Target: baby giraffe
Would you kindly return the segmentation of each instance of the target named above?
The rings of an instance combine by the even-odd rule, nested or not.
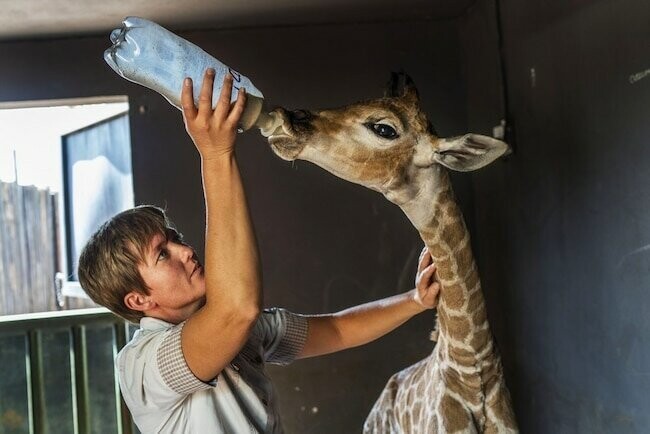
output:
[[[480,169],[508,151],[506,143],[489,137],[472,134],[446,139],[438,137],[427,117],[420,109],[417,90],[408,76],[394,74],[385,97],[354,104],[338,109],[315,111],[277,109],[275,113],[283,122],[267,135],[275,154],[286,160],[300,159],[312,162],[339,177],[378,191],[402,209],[419,232],[434,260],[442,287],[437,318],[438,343],[428,357],[391,377],[364,424],[364,433],[518,433],[509,393],[505,384],[500,358],[489,326],[477,268],[471,250],[469,233],[455,199],[447,170],[468,171]]]

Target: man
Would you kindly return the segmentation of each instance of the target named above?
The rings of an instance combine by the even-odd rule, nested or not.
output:
[[[205,266],[201,265],[193,249],[185,244],[162,210],[147,205],[120,213],[102,226],[91,238],[79,258],[79,276],[81,284],[92,299],[132,322],[140,322],[140,329],[116,359],[121,391],[137,425],[143,433],[216,433],[282,432],[272,385],[264,371],[264,362],[286,364],[295,359],[330,353],[367,343],[389,332],[419,312],[435,307],[440,286],[434,279],[435,268],[426,248],[420,257],[415,290],[329,315],[309,316],[297,315],[282,309],[262,310],[262,285],[258,250],[234,151],[237,124],[244,108],[246,96],[243,88],[231,108],[232,77],[225,78],[219,101],[213,111],[211,98],[215,71],[209,69],[204,76],[198,107],[194,106],[191,79],[185,79],[182,92],[183,114],[186,128],[200,154],[206,209]]]

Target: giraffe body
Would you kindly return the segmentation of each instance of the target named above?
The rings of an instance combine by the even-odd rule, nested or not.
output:
[[[500,358],[490,330],[478,272],[471,249],[469,233],[454,197],[447,169],[462,171],[474,170],[490,163],[508,150],[507,144],[488,137],[471,134],[449,139],[439,138],[420,107],[417,91],[408,77],[394,75],[385,97],[330,110],[290,112],[279,108],[276,113],[283,121],[269,136],[269,143],[276,154],[287,160],[301,159],[309,161],[342,178],[378,191],[402,209],[419,232],[436,264],[438,278],[442,284],[437,319],[438,343],[428,357],[391,377],[364,424],[364,433],[518,433],[509,393],[505,384]]]

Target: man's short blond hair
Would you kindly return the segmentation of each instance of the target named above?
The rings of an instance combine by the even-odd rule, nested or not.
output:
[[[149,205],[143,205],[122,212],[114,216],[102,225],[90,238],[80,254],[78,266],[78,278],[83,289],[93,301],[107,308],[116,314],[133,323],[138,323],[143,316],[143,312],[131,310],[124,303],[124,296],[133,290],[148,296],[149,290],[138,270],[138,264],[142,263],[150,243],[155,235],[160,234],[168,238],[180,240],[181,236],[176,230],[164,211],[160,208]]]

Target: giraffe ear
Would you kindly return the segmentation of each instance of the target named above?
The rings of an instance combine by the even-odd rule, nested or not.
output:
[[[419,93],[411,77],[403,71],[398,72],[400,73],[392,72],[390,79],[386,87],[384,94],[385,97],[396,98],[400,98],[404,97],[412,100],[415,102],[419,102]]]
[[[486,136],[474,134],[468,134],[463,136],[452,138],[439,140],[436,148],[433,153],[432,160],[452,170],[464,172],[476,170],[487,165],[510,150],[509,146],[505,142]]]

